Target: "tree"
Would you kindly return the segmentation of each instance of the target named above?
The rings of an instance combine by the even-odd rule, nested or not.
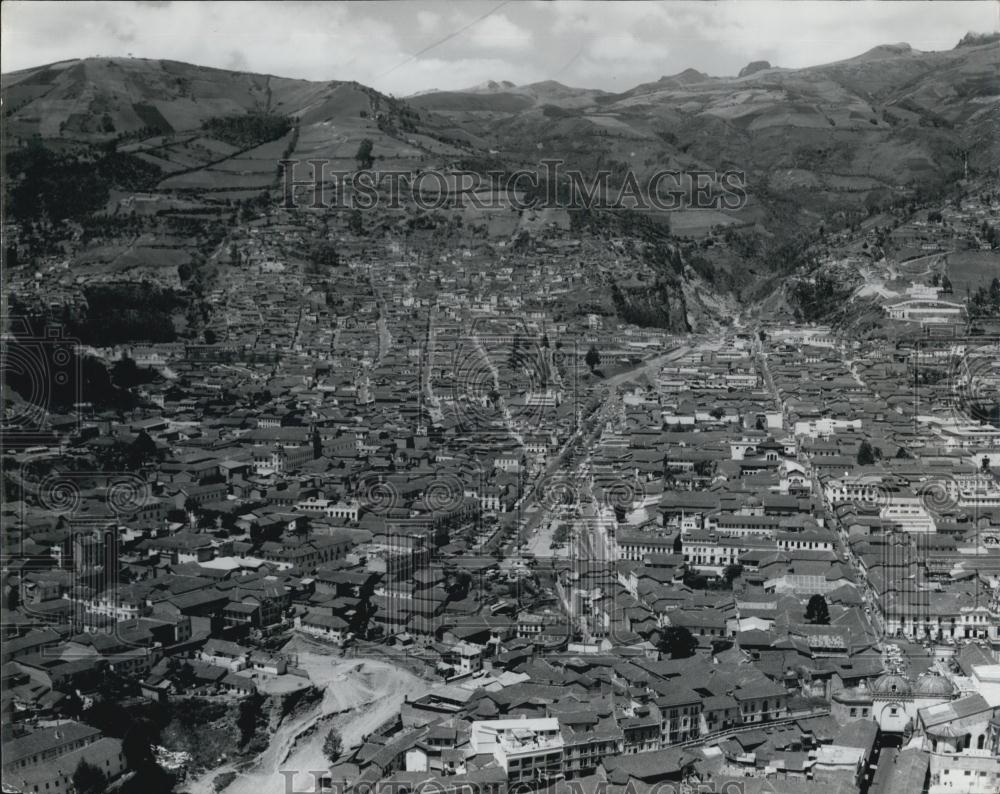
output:
[[[123,354],[121,358],[115,361],[111,368],[111,382],[120,389],[130,389],[138,385],[149,382],[157,376],[147,368],[140,368],[131,357]]]
[[[473,581],[473,577],[470,571],[461,567],[447,569],[445,576],[445,588],[451,600],[460,600],[467,597],[472,587]]]
[[[239,775],[234,771],[230,771],[219,774],[213,778],[213,788],[215,792],[223,792]]]
[[[190,664],[186,661],[182,662],[175,657],[171,657],[167,665],[169,677],[178,692],[185,692],[196,684],[196,679],[194,671]]]
[[[329,242],[323,241],[312,246],[309,252],[308,256],[314,272],[320,273],[326,268],[336,267],[340,264],[339,259],[339,254],[335,245]]]
[[[152,739],[150,735],[149,726],[143,722],[136,722],[122,738],[122,748],[127,768],[135,771],[154,763],[154,757],[152,749]]]
[[[592,373],[598,364],[600,364],[601,358],[599,353],[595,346],[591,345],[585,357],[585,362]]]
[[[76,794],[101,794],[106,790],[107,778],[99,768],[81,758],[73,774],[73,784]]]
[[[373,148],[373,142],[367,138],[363,138],[360,143],[355,158],[358,161],[360,169],[371,169],[373,162],[373,158],[372,154]]]
[[[875,456],[873,448],[867,440],[863,440],[859,448],[857,455],[857,464],[864,466],[875,464]]]
[[[727,586],[732,586],[733,581],[741,576],[743,572],[743,566],[737,562],[726,566],[723,571],[723,578]]]
[[[335,729],[331,729],[327,734],[324,740],[323,747],[323,753],[331,763],[336,763],[342,753],[343,747],[343,742],[340,733]]]
[[[242,700],[239,705],[237,720],[237,726],[240,731],[240,746],[245,746],[254,736],[257,730],[257,726],[261,716],[264,696],[259,693],[254,693]]]
[[[203,336],[205,344],[209,345],[213,345],[217,343],[217,335],[214,330],[210,328],[205,328]]]
[[[364,226],[360,210],[355,208],[348,214],[348,227],[352,234],[359,236],[364,235]]]
[[[696,461],[693,467],[693,470],[696,475],[700,477],[709,477],[713,475],[716,469],[716,462],[709,459]]]
[[[765,431],[767,428],[767,424],[764,416],[758,416],[755,423],[755,429],[759,431]]]
[[[159,457],[159,451],[154,440],[145,431],[141,431],[125,450],[125,461],[129,471],[136,471]]]
[[[808,622],[819,625],[825,625],[829,624],[830,618],[828,605],[824,597],[820,594],[815,594],[810,599],[807,605],[805,617]]]
[[[725,409],[718,407],[713,408],[710,415],[717,420],[721,420],[725,415]]]
[[[688,658],[694,655],[699,643],[687,628],[680,626],[668,626],[662,634],[659,645],[659,650],[663,653],[668,654],[671,659],[677,659]]]

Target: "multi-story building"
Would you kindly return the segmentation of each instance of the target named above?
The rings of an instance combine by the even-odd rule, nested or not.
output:
[[[555,718],[525,718],[472,722],[469,743],[475,753],[490,754],[506,772],[509,785],[545,786],[563,777],[563,751],[565,743],[560,729],[559,720]]]
[[[660,748],[662,718],[659,709],[655,704],[643,703],[630,708],[629,712],[619,717],[619,722],[623,735],[623,752],[627,754],[652,751]]]
[[[44,792],[51,794],[73,794],[76,789],[73,777],[81,761],[85,761],[100,770],[108,781],[117,778],[126,768],[120,739],[103,736],[99,730],[75,721],[68,721],[60,724],[39,728],[21,736],[13,737],[5,741],[3,764],[3,791]]]
[[[696,692],[681,688],[676,691],[660,696],[655,701],[661,715],[660,734],[661,746],[667,746],[697,738],[701,733],[701,717],[703,709],[703,698]]]

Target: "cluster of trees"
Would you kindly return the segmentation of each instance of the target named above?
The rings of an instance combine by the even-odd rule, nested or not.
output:
[[[830,621],[829,607],[823,595],[815,594],[808,600],[805,616],[807,622],[818,625],[828,625]]]
[[[327,734],[324,740],[323,747],[323,753],[332,765],[339,760],[343,750],[343,741],[341,735],[337,729],[331,729]]]
[[[842,307],[853,291],[851,286],[840,281],[833,275],[821,272],[816,274],[812,281],[798,281],[790,288],[790,295],[795,305],[796,318],[810,322],[821,320],[838,308]]]
[[[939,287],[943,293],[949,294],[953,293],[953,287],[951,282],[947,275],[935,273],[931,278],[931,286]]]
[[[310,267],[310,271],[316,274],[322,274],[329,268],[337,267],[340,263],[338,250],[334,244],[328,241],[320,241],[311,246],[308,252],[308,259]]]
[[[984,220],[980,230],[980,235],[985,242],[989,243],[992,249],[996,249],[1000,244],[1000,233],[997,232],[997,228]]]
[[[981,286],[969,297],[968,306],[970,317],[987,317],[1000,316],[1000,278],[994,278],[987,289]]]
[[[680,626],[668,626],[661,634],[658,649],[672,659],[679,659],[688,658],[694,655],[698,647],[698,641],[687,628]]]
[[[700,590],[732,590],[735,582],[743,573],[743,567],[739,562],[725,566],[721,577],[711,577],[690,569],[684,572],[683,583],[690,588]]]
[[[163,177],[158,167],[130,155],[116,151],[113,144],[86,148],[74,153],[53,151],[34,138],[24,147],[13,151],[7,157],[8,187],[8,208],[12,216],[20,221],[46,218],[52,222],[79,218],[104,207],[109,198],[111,189],[144,190],[151,188]]]
[[[68,704],[69,715],[97,728],[109,736],[121,739],[125,766],[133,774],[119,784],[117,790],[125,794],[168,794],[173,791],[176,781],[173,775],[166,772],[157,764],[152,747],[159,742],[160,727],[168,716],[157,707],[137,710],[124,707],[120,702],[138,694],[138,688],[113,674],[108,674],[98,689],[98,699],[85,711],[78,697],[74,696]],[[102,770],[82,758],[73,775],[74,788],[79,793],[102,794],[108,790],[108,779]]]
[[[212,137],[242,149],[248,149],[279,138],[286,134],[292,127],[292,122],[288,117],[266,112],[249,112],[248,114],[209,118],[202,125],[202,129]]]
[[[81,758],[72,777],[75,794],[102,794],[109,780],[103,771]]]
[[[292,129],[292,133],[287,144],[282,153],[281,160],[285,160],[289,159],[297,146],[300,130],[298,124],[295,124]],[[283,173],[283,168],[279,164],[277,174],[278,178],[280,179]]]
[[[374,161],[373,150],[373,142],[368,137],[361,140],[355,156],[360,169],[364,170],[372,167]]]
[[[863,440],[859,446],[857,457],[857,464],[864,466],[873,465],[877,460],[881,460],[883,456],[881,448],[872,446],[867,440]]]
[[[647,289],[623,291],[616,282],[612,282],[611,297],[617,314],[624,322],[642,327],[672,328],[674,324],[670,309],[671,302],[682,304],[684,300],[682,292],[672,280],[660,275]],[[681,311],[679,321],[686,327],[686,322]]]
[[[700,477],[713,477],[717,468],[717,463],[713,460],[706,459],[697,461],[696,461],[693,467],[693,470],[696,475]]]
[[[100,471],[109,472],[137,472],[153,462],[161,459],[162,455],[149,435],[142,431],[133,441],[126,443],[118,441],[108,445],[98,447],[95,453],[95,460]]]
[[[74,329],[70,325],[66,343],[61,343],[58,337],[49,337],[49,331],[57,327],[48,318],[34,314],[11,293],[9,306],[12,315],[25,318],[23,324],[15,329],[8,343],[7,353],[13,361],[22,361],[25,365],[7,367],[5,385],[26,400],[44,398],[46,409],[62,412],[72,410],[74,404],[84,399],[100,409],[127,409],[135,406],[135,399],[127,390],[154,377],[152,373],[137,367],[130,361],[118,362],[110,368],[97,358],[77,353],[73,346]],[[34,381],[40,376],[44,379],[44,394],[38,395],[38,384]]]
[[[151,284],[122,283],[118,284],[95,284],[85,287],[86,309],[69,317],[68,330],[86,344],[102,347],[138,341],[157,342],[172,342],[177,338],[172,315],[185,306],[184,300],[172,291]]]
[[[772,272],[780,274],[788,274],[804,267],[814,267],[817,263],[815,243],[824,237],[827,230],[822,226],[813,234],[797,232],[796,217],[799,208],[789,205],[787,197],[764,190],[768,199],[773,202],[776,211],[786,213],[788,223],[775,223],[773,228],[781,230],[778,237],[765,237],[760,232],[728,227],[722,233],[723,240],[739,257],[748,261],[750,271]]]
[[[257,217],[259,213],[268,211],[272,203],[271,197],[266,190],[262,190],[257,196],[237,201],[239,219],[243,222],[247,222],[252,220]]]

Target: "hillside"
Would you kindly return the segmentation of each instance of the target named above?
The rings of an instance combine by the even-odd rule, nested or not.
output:
[[[590,105],[559,104],[560,114],[546,114],[542,103],[515,102],[513,90],[478,97],[463,109],[460,94],[426,94],[413,101],[443,114],[471,134],[498,140],[513,155],[540,149],[546,154],[563,154],[589,166],[618,160],[641,172],[676,164],[743,168],[751,175],[751,190],[758,196],[769,190],[788,195],[808,194],[804,209],[827,210],[831,205],[858,206],[881,191],[935,186],[961,172],[965,152],[971,169],[986,170],[1000,161],[997,74],[1000,67],[1000,51],[991,42],[969,44],[950,51],[922,53],[903,45],[882,46],[843,62],[797,70],[752,65],[741,77],[711,77],[690,69],[617,95],[595,95]]]
[[[765,295],[771,278],[803,265],[806,247],[820,231],[851,227],[878,211],[941,194],[966,170],[979,175],[1000,163],[1000,50],[990,38],[967,37],[953,51],[918,52],[906,45],[885,45],[844,61],[795,71],[755,61],[734,77],[711,76],[691,69],[615,94],[547,81],[521,86],[497,80],[462,91],[430,91],[400,101],[353,82],[313,82],[157,60],[111,58],[68,61],[3,75],[0,84],[3,102],[8,209],[12,218],[99,222],[102,229],[72,246],[72,267],[84,278],[149,272],[161,278],[180,270],[173,286],[185,286],[194,272],[206,277],[225,260],[222,219],[244,220],[277,197],[280,158],[326,159],[332,169],[355,170],[362,140],[371,141],[375,168],[414,172],[461,167],[483,170],[535,169],[542,158],[558,158],[588,174],[607,169],[614,190],[629,171],[643,181],[662,169],[746,172],[747,203],[743,208],[649,213],[680,259],[662,293],[691,287],[693,274],[719,295]],[[446,210],[469,228],[482,228],[487,236],[524,240],[557,216],[542,212],[538,222],[523,214]],[[400,217],[378,210],[370,226],[391,229]],[[607,235],[608,225],[592,217],[577,233]],[[77,174],[74,191],[58,190],[62,173]],[[401,210],[410,223],[425,223],[410,205]],[[58,245],[51,239],[21,238],[28,245]],[[661,317],[649,306],[636,314]],[[666,302],[684,300],[673,292]],[[678,305],[669,315],[684,316]]]

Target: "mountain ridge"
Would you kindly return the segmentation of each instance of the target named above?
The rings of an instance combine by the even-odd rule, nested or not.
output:
[[[363,143],[368,140],[375,168],[408,171],[540,169],[541,160],[554,158],[585,175],[608,172],[612,194],[631,173],[641,185],[663,170],[682,171],[681,186],[689,190],[692,171],[743,173],[747,202],[737,209],[651,211],[647,220],[661,227],[657,239],[673,239],[671,278],[688,285],[696,271],[717,290],[736,294],[748,285],[795,268],[818,231],[850,227],[886,207],[943,191],[964,173],[992,169],[1000,160],[1000,97],[995,87],[1000,55],[991,42],[970,41],[956,49],[926,53],[888,44],[843,61],[800,69],[760,68],[742,76],[716,77],[691,69],[617,93],[566,86],[552,79],[520,86],[496,80],[481,90],[429,92],[400,100],[353,81],[312,81],[151,59],[73,59],[0,76],[8,153],[35,141],[79,155],[73,171],[87,177],[94,147],[112,147],[117,160],[101,159],[99,201],[89,201],[85,211],[115,217],[135,209],[131,196],[141,191],[145,207],[173,212],[186,202],[224,212],[229,205],[258,207],[278,194],[278,159],[323,160],[338,168],[356,169]],[[192,256],[132,242],[120,251],[87,254],[103,273],[123,272],[138,261],[189,265]],[[519,244],[538,224],[523,214],[513,221],[448,210],[450,216]],[[548,223],[591,223],[586,234],[615,235],[619,232],[579,206],[540,215]],[[374,223],[390,230],[398,220],[380,217]],[[31,205],[49,213],[55,205],[39,200]]]

